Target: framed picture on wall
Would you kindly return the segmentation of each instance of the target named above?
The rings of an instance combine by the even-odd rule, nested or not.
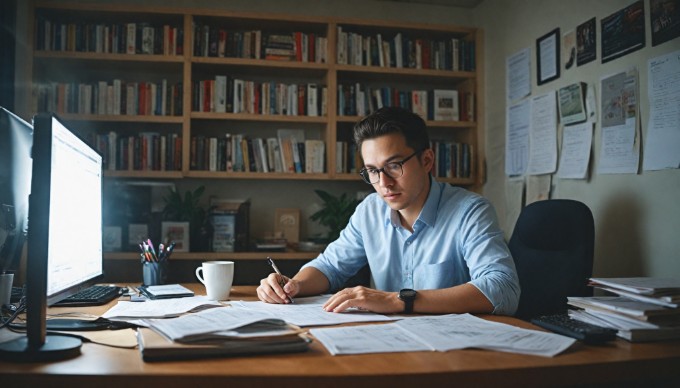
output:
[[[596,59],[596,18],[594,17],[589,20],[579,25],[576,30],[577,54],[577,66],[581,66]]]
[[[552,31],[544,35],[536,40],[537,75],[537,84],[540,85],[559,78],[560,74],[560,29],[557,28]]]
[[[601,47],[602,55],[601,62],[605,63],[645,47],[645,34],[644,1],[638,1],[606,17],[601,20]]]
[[[190,231],[189,222],[166,222],[161,223],[162,235],[162,242],[168,245],[174,242],[175,243],[174,252],[189,252],[189,243]]]

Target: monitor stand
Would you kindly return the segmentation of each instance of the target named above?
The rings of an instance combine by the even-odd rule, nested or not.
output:
[[[6,342],[0,344],[0,360],[4,361],[23,362],[33,362],[52,361],[68,359],[80,355],[80,349],[82,345],[82,341],[77,338],[61,335],[51,334],[45,336],[45,342],[40,346],[34,346],[30,344],[27,336],[23,336],[19,338]]]

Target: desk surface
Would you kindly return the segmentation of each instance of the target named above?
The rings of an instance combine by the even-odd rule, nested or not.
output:
[[[427,387],[459,385],[490,386],[529,386],[599,384],[606,382],[630,381],[648,384],[652,379],[663,385],[677,385],[680,380],[680,341],[660,343],[631,343],[619,339],[604,346],[591,346],[578,343],[565,352],[553,358],[471,349],[443,352],[418,352],[331,356],[319,342],[315,341],[306,353],[166,362],[144,363],[137,349],[120,349],[85,343],[79,357],[59,362],[18,364],[0,362],[0,380],[5,387],[36,386],[140,387],[160,386],[164,387],[187,386],[204,387],[213,386],[254,388],[267,384],[277,388],[291,386],[302,388],[311,386],[352,388],[365,386],[376,387],[423,386]],[[233,289],[231,299],[236,300],[254,299],[254,287],[240,286]],[[527,328],[537,327],[514,318],[483,315],[488,319]],[[89,312],[101,314],[111,306],[85,308]],[[192,289],[202,292],[204,288],[189,284]]]

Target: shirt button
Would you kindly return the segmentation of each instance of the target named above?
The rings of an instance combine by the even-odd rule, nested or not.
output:
[[[409,245],[411,244],[411,241],[407,241],[406,244]]]

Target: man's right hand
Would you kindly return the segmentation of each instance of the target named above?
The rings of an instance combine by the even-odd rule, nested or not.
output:
[[[261,280],[260,284],[257,288],[257,294],[259,299],[267,303],[280,304],[286,304],[290,303],[290,298],[294,297],[300,292],[300,286],[298,281],[272,272],[267,278]]]

